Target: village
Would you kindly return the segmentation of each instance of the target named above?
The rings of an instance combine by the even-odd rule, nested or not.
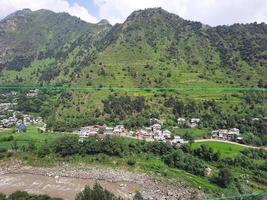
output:
[[[175,145],[183,144],[190,142],[181,136],[175,135],[173,132],[163,127],[164,123],[160,120],[155,118],[150,118],[150,126],[146,127],[141,127],[134,130],[130,130],[126,128],[122,124],[111,127],[104,125],[94,125],[82,127],[72,133],[79,135],[80,141],[82,141],[86,138],[91,136],[95,136],[102,140],[107,136],[118,137],[125,137],[149,141],[157,141],[169,143]],[[0,129],[13,128],[15,127],[17,132],[25,132],[28,126],[35,125],[43,132],[49,131],[48,127],[44,122],[42,118],[38,116],[34,116],[20,112],[15,110],[17,103],[0,103]],[[224,129],[214,130],[208,133],[211,139],[215,139],[228,141],[232,141],[242,143],[242,139],[239,129],[235,128],[228,129]],[[198,128],[201,119],[197,118],[191,118],[187,119],[181,117],[177,119],[177,127],[185,127],[191,129]],[[31,90],[26,93],[26,96],[30,98],[38,95],[39,90]],[[14,91],[7,93],[1,95],[8,96],[15,96],[16,92]],[[253,118],[254,121],[258,120],[258,118]]]
[[[79,135],[81,143],[86,137],[94,136],[101,140],[107,136],[118,137],[127,137],[141,140],[150,141],[157,141],[162,142],[169,143],[173,145],[179,145],[184,144],[190,142],[179,136],[176,135],[167,129],[162,129],[162,124],[160,120],[156,119],[150,119],[151,122],[157,122],[152,124],[152,125],[147,127],[139,128],[135,130],[129,130],[124,127],[124,125],[117,125],[114,127],[109,127],[105,125],[95,125],[83,127],[76,131],[75,133]],[[240,135],[240,130],[236,128],[232,128],[228,130],[226,129],[216,130],[210,131],[211,139],[215,139],[231,141],[242,143],[242,138]],[[177,118],[177,125],[181,125],[185,123],[190,128],[196,128],[201,119],[194,118],[187,120],[184,118]]]
[[[38,126],[40,130],[45,131],[43,132],[47,131],[47,125],[44,123],[42,118],[38,116],[29,115],[16,110],[17,103],[0,103],[0,130],[2,129],[6,129],[13,128],[15,127],[18,132],[26,132],[27,126],[34,125]],[[28,97],[33,97],[38,95],[38,90],[31,90],[25,95]],[[15,96],[17,93],[13,91],[1,95],[6,97],[11,96]]]

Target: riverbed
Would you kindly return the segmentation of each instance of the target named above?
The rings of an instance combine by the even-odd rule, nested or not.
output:
[[[83,189],[87,185],[91,187],[95,184],[95,180],[77,178],[65,177],[60,177],[58,176],[52,177],[41,175],[30,174],[24,173],[18,173],[14,174],[6,174],[0,175],[0,192],[7,194],[11,194],[13,192],[18,190],[25,191],[31,194],[46,194],[53,197],[60,197],[66,200],[71,200],[75,199],[75,195]],[[103,187],[116,195],[120,196],[124,198],[130,198],[135,192],[140,190],[140,185],[132,183],[130,184],[126,182],[118,182],[114,183],[101,180],[97,182]]]
[[[179,200],[189,199],[200,200],[205,199],[205,195],[200,191],[184,183],[185,182],[172,179],[166,179],[162,177],[150,174],[133,171],[131,172],[121,168],[112,168],[96,166],[91,166],[81,163],[74,166],[64,162],[52,167],[36,167],[28,165],[19,160],[6,160],[4,162],[0,162],[0,192],[9,194],[17,190],[27,191],[32,194],[47,194],[53,197],[60,197],[67,200],[71,200],[75,199],[76,194],[82,190],[86,185],[93,186],[96,181],[109,191],[125,199],[132,199],[135,193],[139,191],[145,199],[162,200]]]

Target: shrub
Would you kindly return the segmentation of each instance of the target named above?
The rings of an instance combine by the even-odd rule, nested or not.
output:
[[[133,166],[137,163],[136,162],[134,159],[129,159],[127,162],[128,165]]]
[[[1,147],[0,149],[0,153],[4,153],[7,152],[7,149]]]
[[[85,187],[84,190],[77,194],[75,200],[109,200],[122,200],[122,198],[116,196],[110,192],[104,189],[103,189],[101,185],[97,183],[96,182],[92,189],[88,186]]]
[[[229,186],[233,180],[233,176],[230,170],[226,168],[223,168],[219,170],[218,175],[213,177],[212,180],[214,182],[220,186],[225,188]]]
[[[2,142],[6,142],[11,141],[15,138],[14,137],[13,135],[5,137],[3,137],[0,141]]]
[[[6,155],[7,158],[11,157],[13,154],[13,152],[7,152]]]

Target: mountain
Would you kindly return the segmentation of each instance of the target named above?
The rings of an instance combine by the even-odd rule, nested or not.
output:
[[[31,11],[27,9],[12,14],[0,22],[0,69],[2,69],[0,80],[3,84],[47,84],[60,85],[65,84],[78,85],[105,85],[145,87],[173,87],[188,84],[188,77],[192,79],[190,83],[214,86],[218,85],[254,87],[265,85],[267,58],[267,28],[267,24],[236,24],[229,26],[222,26],[212,27],[196,22],[185,20],[160,8],[152,8],[133,12],[124,23],[111,26],[107,20],[102,20],[96,24],[91,24],[83,21],[66,13],[56,13],[46,10]],[[125,70],[124,77],[120,76]]]
[[[104,29],[108,24],[99,25],[97,24],[90,24],[83,21],[66,13],[57,13],[47,10],[40,10],[32,12],[29,8],[24,10],[18,11],[8,16],[0,22],[0,69],[21,70],[25,67],[29,67],[34,60],[39,60],[52,57],[60,59],[66,55],[75,48],[72,43],[79,39],[82,35],[86,34],[87,37],[94,36]]]
[[[180,98],[186,102],[197,101],[191,105],[197,105],[206,100],[216,101],[222,108],[220,112],[223,116],[207,111],[190,115],[190,117],[200,117],[215,116],[214,127],[227,127],[220,119],[235,127],[236,117],[232,111],[242,102],[245,107],[239,108],[242,118],[254,117],[267,115],[266,104],[262,103],[252,106],[243,99],[243,95],[234,91],[223,92],[219,90],[200,91],[190,90],[182,92],[167,92],[161,97],[159,92],[152,88],[196,88],[267,87],[267,27],[265,23],[240,24],[212,27],[201,23],[185,20],[160,8],[152,8],[133,12],[123,23],[111,26],[107,20],[102,20],[95,24],[88,23],[64,13],[56,13],[46,10],[32,11],[28,9],[16,12],[0,21],[0,85],[73,86],[95,88],[106,86],[109,90],[99,90],[87,92],[72,91],[66,92],[57,92],[58,96],[40,100],[44,104],[31,111],[33,102],[24,103],[25,99],[19,104],[29,108],[25,111],[41,112],[50,126],[58,130],[67,130],[98,121],[105,123],[114,122],[128,123],[144,121],[142,117],[156,116],[173,123],[180,114],[174,114],[168,106],[174,104],[167,101],[168,96],[179,95],[172,98]],[[110,94],[134,97],[139,96],[144,96],[148,105],[145,113],[141,113],[139,118],[135,115],[124,116],[126,121],[121,121],[118,113],[122,114],[130,108],[122,108],[114,115],[106,112],[105,102],[114,101],[115,107],[121,107],[123,103],[115,104],[125,99],[110,98]],[[264,95],[252,95],[246,99],[265,99]],[[131,92],[133,88],[149,88],[138,92]],[[112,88],[121,88],[119,91]],[[131,103],[129,99],[125,100]]]

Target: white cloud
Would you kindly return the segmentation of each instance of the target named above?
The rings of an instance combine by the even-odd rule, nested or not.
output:
[[[67,12],[84,20],[90,22],[96,22],[100,19],[108,19],[113,24],[117,22],[123,22],[131,12],[135,10],[154,7],[161,7],[168,11],[176,14],[186,19],[197,21],[207,24],[212,25],[231,24],[239,22],[239,23],[258,22],[267,22],[267,0],[84,0],[87,1],[93,1],[96,5],[98,7],[99,13],[97,17],[90,14],[86,8],[76,3],[71,4],[66,0],[0,0],[0,19],[17,10],[24,8],[29,8],[33,10],[44,9],[48,9],[57,12]]]
[[[241,23],[256,22],[267,22],[267,0],[94,0],[94,2],[99,8],[99,17],[107,19],[112,23],[123,22],[129,14],[133,11],[138,9],[142,9],[150,7],[161,7],[167,10],[167,11],[175,13],[184,18],[196,21],[200,21],[206,24],[212,25],[225,24]]]
[[[33,10],[43,9],[47,9],[51,10],[55,12],[66,12],[70,14],[71,15],[79,17],[83,20],[87,21],[88,22],[98,22],[97,18],[89,14],[86,8],[83,7],[76,3],[72,5],[71,5],[65,0],[0,0],[0,19],[4,18],[4,17],[13,12],[24,8],[29,8]]]

